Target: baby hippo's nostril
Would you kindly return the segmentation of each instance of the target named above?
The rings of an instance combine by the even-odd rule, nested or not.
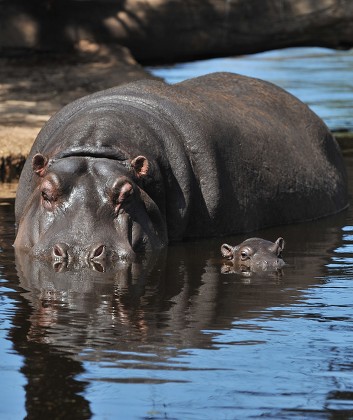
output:
[[[100,245],[93,247],[93,248],[90,253],[89,258],[92,260],[102,260],[106,258],[106,246],[102,244],[98,244]]]
[[[60,262],[65,260],[68,259],[68,255],[67,251],[68,249],[68,245],[64,243],[59,243],[54,245],[52,252],[53,259]]]

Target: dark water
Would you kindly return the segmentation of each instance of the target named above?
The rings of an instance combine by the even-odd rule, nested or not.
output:
[[[242,275],[223,272],[218,250],[223,242],[237,243],[243,240],[243,236],[183,243],[170,246],[165,254],[132,266],[122,265],[107,273],[85,269],[79,272],[56,272],[53,267],[30,263],[24,259],[15,260],[13,247],[13,200],[0,199],[0,370],[0,419],[88,419],[237,419],[262,417],[276,419],[351,419],[353,413],[353,206],[338,215],[310,223],[272,228],[253,234],[273,240],[282,235],[286,241],[284,256],[287,264],[282,274]],[[353,180],[353,156],[346,156],[349,178]]]

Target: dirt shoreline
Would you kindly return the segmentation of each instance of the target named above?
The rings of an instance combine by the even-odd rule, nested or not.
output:
[[[0,57],[0,180],[9,181],[17,177],[29,152],[36,135],[47,120],[58,110],[75,99],[99,90],[145,78],[154,78],[136,62],[127,49],[119,47],[113,49],[86,43],[81,46],[77,55],[66,55],[26,54],[21,58],[18,54],[14,57]]]
[[[0,180],[7,182],[17,178],[37,134],[46,121],[58,110],[71,101],[90,93],[143,78],[154,78],[143,69],[134,59],[127,49],[119,47],[114,48],[100,47],[95,44],[82,43],[76,55],[59,55],[35,54],[12,57],[0,57]],[[353,133],[340,132],[335,136],[344,151],[352,151]]]

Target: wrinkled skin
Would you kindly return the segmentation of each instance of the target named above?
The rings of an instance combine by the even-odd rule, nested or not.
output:
[[[222,236],[255,230],[268,226],[309,220],[338,212],[347,206],[346,178],[343,160],[337,144],[322,121],[304,104],[280,88],[259,80],[226,73],[215,73],[170,86],[162,82],[145,80],[89,95],[66,106],[47,122],[35,141],[20,178],[15,207],[17,230],[15,247],[36,257],[68,266],[100,264],[107,261],[133,261],[139,254],[162,249],[170,242],[189,238]]]
[[[285,264],[282,258],[282,252],[284,248],[284,241],[280,236],[274,243],[265,239],[257,238],[250,238],[238,245],[233,247],[233,246],[224,243],[221,247],[221,252],[222,256],[231,262],[234,267],[243,272],[250,271],[254,272],[259,271],[274,271],[282,268]]]

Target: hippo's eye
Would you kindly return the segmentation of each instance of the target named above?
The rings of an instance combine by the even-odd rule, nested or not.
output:
[[[53,207],[55,200],[56,202],[57,197],[54,195],[52,190],[49,191],[45,189],[46,190],[42,190],[41,194],[42,198],[42,204],[46,209],[51,210]]]
[[[48,209],[51,209],[53,205],[54,200],[55,202],[55,197],[50,192],[46,191],[42,191],[41,193],[42,201],[43,206]]]
[[[250,258],[252,254],[252,251],[248,248],[243,248],[240,253],[241,260],[244,261]]]
[[[241,259],[244,260],[248,258],[247,252],[246,251],[242,251],[241,254]]]
[[[114,196],[113,200],[115,205],[115,209],[116,213],[119,213],[123,211],[122,207],[129,203],[130,202],[134,192],[134,190],[130,182],[126,181],[122,183],[116,183],[114,187],[114,192],[113,196]]]
[[[58,200],[59,195],[59,191],[60,191],[56,182],[55,182],[51,179],[44,179],[40,187],[41,201],[43,207],[49,210],[53,208],[54,203]]]
[[[44,191],[43,190],[41,194],[44,201],[48,201],[48,202],[52,201],[51,197]]]

